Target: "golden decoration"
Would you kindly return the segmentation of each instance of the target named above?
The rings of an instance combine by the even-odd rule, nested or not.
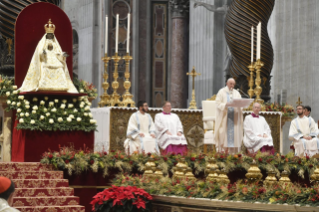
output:
[[[118,70],[119,62],[121,58],[122,57],[118,56],[118,53],[114,53],[116,54],[112,57],[112,59],[114,62],[114,70],[113,75],[114,81],[112,83],[113,92],[111,96],[111,101],[110,99],[111,106],[122,106],[122,103],[120,99],[120,95],[117,92],[118,87],[119,89],[119,84],[117,80],[118,78]]]
[[[5,42],[7,43],[8,56],[11,56],[11,52],[13,44],[13,40],[11,38],[7,38]]]
[[[250,98],[253,98],[254,94],[253,85],[254,87],[254,73],[253,73],[255,69],[255,64],[252,62],[248,67],[248,68],[250,71],[250,76],[248,82],[249,80],[249,85],[250,89],[247,91],[249,92],[247,92]]]
[[[226,171],[227,170],[223,169],[219,171],[218,182],[222,184],[229,184],[230,182],[230,181],[227,175],[226,176]]]
[[[48,23],[44,25],[44,26],[46,33],[54,33],[56,27],[55,26],[51,21],[51,19],[49,19]]]
[[[122,103],[124,107],[127,107],[129,105],[131,107],[135,107],[135,103],[133,99],[132,100],[133,96],[129,91],[129,90],[131,86],[131,82],[129,81],[130,75],[129,64],[130,66],[130,60],[134,59],[127,53],[127,55],[122,58],[125,60],[126,69],[125,73],[125,77],[124,88],[126,89],[125,93],[121,96],[123,97]]]
[[[285,170],[281,173],[281,178],[279,179],[279,183],[284,184],[290,184],[291,182],[291,181],[289,177],[289,173]]]
[[[255,160],[252,160],[254,161],[250,164],[250,168],[248,169],[248,173],[246,173],[246,177],[249,181],[254,182],[259,180],[263,177],[262,176],[261,172],[257,165]]]
[[[219,180],[218,172],[216,171],[219,170],[214,167],[210,167],[209,170],[207,178],[206,176],[206,181],[209,180],[209,181],[218,182]]]
[[[106,52],[104,57],[102,57],[102,61],[104,61],[104,71],[103,76],[104,82],[102,83],[102,87],[104,91],[104,93],[100,96],[101,100],[98,104],[100,106],[98,107],[110,106],[110,96],[107,91],[108,91],[109,86],[108,79],[108,72],[107,70],[108,64],[111,59],[111,58],[107,56],[107,54]]]
[[[156,166],[154,162],[154,159],[153,158],[149,158],[145,165],[144,177],[145,176],[149,176],[153,175],[154,172],[156,168],[155,168]]]
[[[213,96],[207,99],[207,101],[215,101],[217,96],[218,95],[213,95]]]
[[[200,73],[196,72],[194,65],[193,68],[191,72],[190,72],[186,74],[192,77],[192,99],[190,103],[190,105],[188,109],[197,109],[197,105],[195,97],[195,77],[201,75]]]
[[[215,171],[216,170],[218,169],[218,164],[217,166],[216,161],[214,157],[208,159],[205,172],[207,173],[211,172],[210,171],[212,167]]]
[[[268,174],[268,175],[264,181],[263,184],[266,186],[271,186],[277,183],[277,179],[275,175],[277,174],[273,171],[269,171]]]
[[[187,169],[188,168],[185,162],[185,159],[183,158],[181,158],[173,169],[174,171],[173,178],[178,179],[183,179],[185,176],[185,172]]]
[[[155,177],[160,179],[161,178],[163,177],[163,173],[161,168],[159,167],[161,166],[157,166],[155,172],[154,173]]]
[[[261,69],[264,65],[264,64],[259,58],[255,64],[256,74],[255,85],[257,86],[255,87],[254,92],[256,96],[255,102],[257,102],[261,104],[262,106],[264,102],[265,101],[261,99],[260,96],[262,92],[262,87],[260,86],[261,82],[260,74],[261,70]]]
[[[298,97],[298,101],[296,103],[297,105],[301,105],[302,104],[302,100],[301,102],[300,97]]]
[[[187,167],[185,173],[185,178],[192,179],[190,180],[195,179],[196,179],[192,172],[192,169],[189,167]]]
[[[319,170],[318,166],[317,166],[314,172],[311,176],[312,177],[310,177],[313,182],[318,183],[319,181]]]

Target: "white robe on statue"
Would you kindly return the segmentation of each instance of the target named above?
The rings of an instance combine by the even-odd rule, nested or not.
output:
[[[238,152],[240,148],[242,143],[243,133],[243,116],[241,108],[228,107],[226,106],[227,102],[231,102],[233,98],[234,99],[240,99],[241,97],[240,93],[235,89],[231,92],[227,86],[221,89],[220,89],[216,97],[216,109],[215,134],[215,138],[216,146],[218,151],[222,151],[226,148],[232,148],[228,149],[233,153]]]
[[[124,143],[125,152],[128,154],[131,154],[137,151],[137,152],[142,153],[142,152],[149,153],[159,153],[158,148],[158,146],[155,138],[151,137],[151,134],[157,135],[155,133],[155,129],[152,117],[147,113],[142,114],[138,111],[134,113],[130,117],[127,130],[127,138]],[[142,137],[138,134],[143,133],[145,137]]]
[[[293,119],[290,126],[289,135],[289,139],[293,141],[293,143],[295,150],[295,155],[300,157],[308,155],[310,157],[318,153],[319,141],[317,137],[318,134],[314,120],[310,117],[305,117],[301,118],[298,116],[297,118]],[[311,136],[312,138],[311,140],[307,140],[303,138],[305,136]]]
[[[155,127],[156,125],[158,143],[161,148],[162,149],[166,149],[167,146],[172,145],[187,145],[187,142],[183,134],[180,136],[177,135],[178,131],[179,132],[183,133],[183,127],[181,122],[179,118],[176,114],[172,113],[168,114],[161,113],[157,113],[155,117]],[[172,135],[168,135],[165,131],[169,131]]]
[[[248,150],[249,152],[254,153],[261,149],[264,146],[273,146],[273,140],[271,135],[271,131],[268,124],[263,116],[258,115],[260,116],[258,118],[251,115],[249,115],[245,117],[244,126],[244,135],[243,142],[245,146]],[[262,135],[266,134],[268,138],[261,137],[257,135],[259,135],[264,136]]]

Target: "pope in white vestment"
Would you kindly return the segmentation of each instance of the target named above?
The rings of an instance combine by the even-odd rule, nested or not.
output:
[[[124,143],[124,147],[127,154],[131,154],[135,152],[143,153],[159,153],[159,151],[156,140],[155,135],[155,128],[152,117],[147,113],[142,113],[138,111],[134,113],[130,117],[127,130],[127,138]]]
[[[240,100],[241,96],[237,90],[233,89],[235,85],[235,80],[231,78],[227,80],[227,84],[225,88],[220,89],[216,97],[216,112],[215,133],[214,133],[216,145],[218,151],[222,151],[227,149],[231,152],[234,153],[238,152],[240,148],[242,143],[243,133],[243,116],[241,108],[227,107],[226,104],[236,98]]]
[[[155,123],[157,135],[158,143],[161,149],[163,149],[165,154],[171,153],[185,155],[187,151],[187,143],[186,139],[183,134],[183,127],[181,122],[179,118],[176,114],[172,113],[171,112],[171,106],[170,102],[166,102],[163,107],[163,112],[161,113],[156,114],[155,119]]]
[[[272,154],[274,154],[273,143],[273,141],[270,128],[264,117],[259,115],[259,110],[260,112],[261,107],[259,103],[255,103],[253,106],[253,112],[251,115],[247,115],[245,118],[244,125],[244,135],[243,142],[245,146],[250,153],[255,153],[260,150],[263,152],[268,150]]]
[[[293,145],[295,149],[295,155],[301,157],[306,155],[310,157],[318,153],[319,141],[317,137],[318,133],[318,132],[316,128],[316,124],[312,118],[308,117],[303,114],[303,106],[299,105],[298,107],[297,105],[297,111],[298,117],[292,120],[290,127],[289,134],[289,139],[293,141]]]

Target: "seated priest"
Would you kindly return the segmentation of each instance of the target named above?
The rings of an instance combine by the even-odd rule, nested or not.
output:
[[[6,177],[4,177],[0,176],[0,211],[3,212],[18,212],[20,211],[12,207],[13,203],[13,198],[15,191],[15,185],[13,181]]]
[[[163,106],[163,112],[161,113],[156,114],[155,119],[155,124],[157,132],[157,137],[159,146],[164,150],[164,154],[172,153],[184,155],[187,153],[187,142],[183,134],[183,127],[181,122],[179,118],[176,114],[172,113],[171,112],[171,103],[169,102],[165,102]]]
[[[135,152],[143,153],[141,152],[150,153],[159,153],[159,151],[156,140],[155,132],[155,128],[152,117],[148,113],[148,104],[144,101],[138,101],[138,111],[132,114],[129,120],[127,131],[127,138],[124,143],[124,147],[127,154],[131,154]]]
[[[309,106],[304,106],[305,110],[304,108],[304,115],[312,119],[313,119],[313,120],[315,123],[317,131],[318,130],[318,126],[317,122],[314,121],[315,120],[311,117],[310,112],[311,114],[311,107]]]
[[[302,105],[298,105],[297,108],[297,114],[298,116],[294,119],[292,121],[290,126],[289,135],[289,139],[293,141],[293,145],[295,149],[295,155],[300,157],[303,156],[307,156],[311,157],[316,154],[318,153],[318,143],[319,141],[317,137],[318,133],[317,132],[316,125],[313,119],[308,117],[304,115],[304,106]]]
[[[257,102],[256,101],[253,105],[253,113],[249,115],[246,116],[244,122],[244,137],[243,142],[245,146],[250,153],[255,153],[260,150],[262,152],[269,152],[270,154],[274,154],[273,139],[272,139],[270,127],[263,116],[259,115],[259,113],[261,109],[261,105]]]

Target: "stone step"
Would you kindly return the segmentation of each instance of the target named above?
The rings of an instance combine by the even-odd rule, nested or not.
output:
[[[42,164],[38,162],[0,162],[0,171],[50,171],[54,170],[53,166],[49,165]]]
[[[33,207],[35,206],[31,206],[27,207],[14,207],[17,209],[22,212],[85,212],[85,207],[83,206],[39,206]]]
[[[15,184],[16,188],[48,188],[65,187],[69,187],[69,183],[68,180],[64,179],[23,179],[13,179],[13,181]]]
[[[6,177],[10,179],[63,179],[63,171],[43,171],[39,172],[35,171],[26,171],[22,172],[18,171],[0,171],[0,176],[2,176]]]
[[[17,207],[34,206],[64,206],[79,205],[79,197],[71,196],[65,196],[63,197],[56,196],[52,197],[17,197],[13,198],[13,207]]]
[[[14,197],[33,197],[52,196],[73,196],[74,194],[74,190],[73,188],[65,187],[61,187],[59,188],[16,188],[15,190]]]

